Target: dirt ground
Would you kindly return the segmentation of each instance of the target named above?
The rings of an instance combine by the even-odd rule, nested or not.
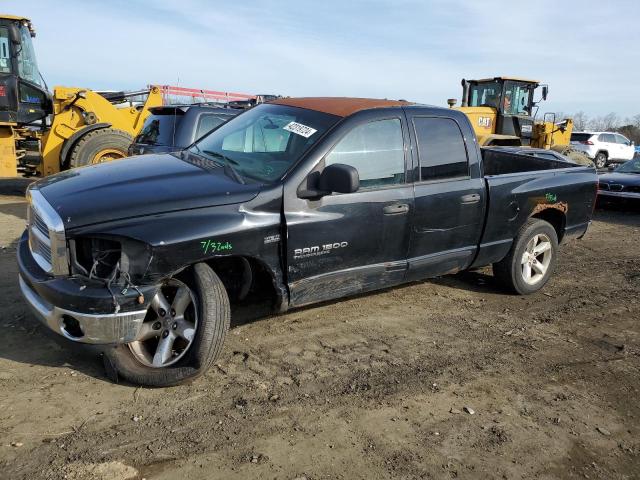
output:
[[[640,211],[598,210],[587,238],[563,247],[557,272],[542,293],[522,298],[500,291],[488,270],[449,276],[266,318],[235,322],[217,367],[190,385],[165,389],[148,389],[109,382],[95,351],[64,342],[40,327],[21,299],[16,279],[15,242],[24,225],[24,204],[19,196],[0,196],[0,286],[2,292],[0,326],[0,479],[245,479],[249,478],[286,479],[553,478],[622,479],[640,478],[640,261]]]

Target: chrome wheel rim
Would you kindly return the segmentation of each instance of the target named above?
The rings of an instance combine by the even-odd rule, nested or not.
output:
[[[522,256],[521,263],[521,272],[524,282],[530,285],[534,285],[540,282],[545,276],[548,270],[553,254],[551,240],[546,234],[537,234],[528,242]]]
[[[176,279],[170,279],[159,290],[151,302],[149,309],[135,341],[129,343],[129,348],[136,359],[146,366],[154,368],[163,368],[174,364],[183,358],[193,343],[198,325],[198,319],[195,296],[190,288],[182,282]]]

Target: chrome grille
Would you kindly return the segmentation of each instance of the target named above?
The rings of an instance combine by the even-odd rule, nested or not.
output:
[[[29,246],[34,259],[43,270],[54,275],[68,275],[68,259],[64,227],[62,220],[40,192],[34,188],[30,188],[26,194],[29,202],[27,219],[28,225]]]

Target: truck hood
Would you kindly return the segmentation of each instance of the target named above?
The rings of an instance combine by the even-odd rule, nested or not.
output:
[[[239,183],[225,173],[225,169],[199,157],[183,160],[170,154],[139,156],[102,164],[69,170],[46,178],[34,184],[61,217],[67,229],[115,220],[197,208],[225,205],[249,201],[259,193],[260,185]]]

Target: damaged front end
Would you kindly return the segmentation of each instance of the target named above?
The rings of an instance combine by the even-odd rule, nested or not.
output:
[[[30,189],[27,197],[29,202],[28,225],[18,245],[19,282],[23,295],[40,320],[54,331],[73,341],[98,344],[128,343],[134,340],[147,313],[147,309],[158,288],[155,284],[142,284],[153,255],[150,247],[144,243],[131,239],[112,236],[82,236],[67,238],[62,220],[37,189]]]

